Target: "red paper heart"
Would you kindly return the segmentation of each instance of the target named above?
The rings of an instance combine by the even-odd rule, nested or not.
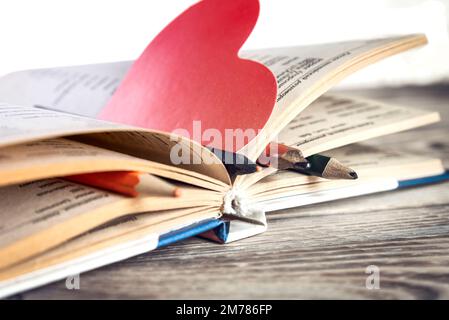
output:
[[[170,132],[177,129],[186,129],[191,138],[203,144],[236,152],[237,146],[225,146],[222,141],[213,141],[201,136],[194,136],[193,121],[197,120],[201,121],[201,130],[216,129],[225,137],[225,129],[261,129],[269,118],[275,102],[277,86],[273,74],[264,66],[255,62],[238,58],[238,52],[255,25],[259,12],[259,0],[204,0],[191,7],[169,24],[149,45],[132,67],[120,86],[109,102],[99,115],[101,119]]]

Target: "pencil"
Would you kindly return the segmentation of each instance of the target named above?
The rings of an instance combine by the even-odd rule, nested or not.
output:
[[[240,175],[244,175],[253,173],[262,169],[254,162],[242,154],[230,152],[215,148],[208,147],[208,149],[216,155],[220,160],[226,168],[228,172],[231,176]]]
[[[357,179],[358,177],[357,173],[352,169],[347,167],[337,160],[337,159],[318,154],[304,158],[303,154],[299,148],[294,147],[272,142],[267,147],[265,153],[259,157],[258,162],[259,163],[266,166],[273,166],[280,170],[289,170],[312,176],[316,176],[328,179]]]
[[[264,166],[271,166],[276,168],[280,170],[295,169],[306,169],[310,167],[308,160],[304,157],[301,151],[297,148],[290,147],[286,145],[273,142],[271,142],[267,147],[262,155],[258,158],[257,162]]]
[[[67,176],[64,179],[74,182],[83,184],[114,192],[123,195],[131,197],[137,197],[141,195],[154,196],[165,196],[180,197],[182,193],[180,188],[162,179],[149,174],[131,171],[119,171],[115,172],[103,172],[82,174]]]

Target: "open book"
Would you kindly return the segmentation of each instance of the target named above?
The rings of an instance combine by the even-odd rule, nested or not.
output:
[[[243,52],[239,56],[262,63],[275,75],[278,85],[277,99],[270,117],[257,137],[237,151],[255,161],[270,142],[276,139],[285,144],[299,147],[306,156],[320,153],[337,158],[357,171],[359,178],[355,180],[328,180],[269,167],[249,175],[231,176],[216,155],[196,141],[168,132],[104,121],[97,118],[122,82],[133,62],[125,62],[15,72],[0,79],[0,148],[0,290],[0,296],[5,296],[136,255],[193,235],[199,235],[222,242],[234,241],[266,230],[265,212],[394,189],[399,186],[437,181],[447,178],[440,160],[393,150],[379,149],[360,144],[365,140],[439,122],[438,113],[391,105],[357,98],[324,93],[333,85],[356,70],[383,58],[425,44],[427,39],[422,34],[397,37],[300,47],[271,49]],[[143,172],[147,180],[145,192],[133,197],[75,182],[70,177],[98,172],[118,172]],[[188,161],[174,164],[171,155],[174,149],[187,152]],[[161,109],[162,116],[172,117]]]

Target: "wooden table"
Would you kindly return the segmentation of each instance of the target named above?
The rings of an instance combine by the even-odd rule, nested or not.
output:
[[[283,298],[289,299],[308,298],[377,298],[388,299],[392,298],[421,299],[449,298],[449,183],[433,185],[385,193],[282,211],[268,214],[269,230],[261,235],[226,245],[220,245],[196,238],[190,239],[177,244],[81,275],[81,290],[67,291],[64,280],[20,295],[14,298],[153,298],[162,299]],[[439,124],[370,142],[391,145],[401,143],[409,149],[421,153],[429,153],[444,159],[446,167],[449,168],[449,87],[438,86],[423,88],[407,88],[370,91],[355,91],[357,95],[376,98],[380,100],[424,108],[439,110],[444,120]],[[368,275],[364,272],[369,265],[378,266],[380,273],[380,289],[367,290],[365,283]]]

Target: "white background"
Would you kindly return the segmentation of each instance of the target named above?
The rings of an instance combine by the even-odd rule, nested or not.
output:
[[[0,0],[0,75],[22,69],[59,66],[135,59],[160,30],[178,14],[197,1],[189,0],[47,0]],[[405,58],[387,67],[390,72],[392,67],[398,69],[395,73],[402,76],[393,77],[390,82],[412,81],[421,82],[439,80],[449,75],[449,53],[447,19],[449,9],[449,0],[424,1],[420,0],[361,1],[352,0],[334,1],[319,0],[309,1],[287,0],[261,0],[261,15],[255,30],[244,48],[270,47],[336,41],[346,39],[381,36],[387,34],[415,32],[425,32],[430,40],[429,48],[414,54],[413,59]],[[383,71],[380,66],[377,76],[370,72],[356,82],[372,84],[376,82],[388,81],[379,77]]]

